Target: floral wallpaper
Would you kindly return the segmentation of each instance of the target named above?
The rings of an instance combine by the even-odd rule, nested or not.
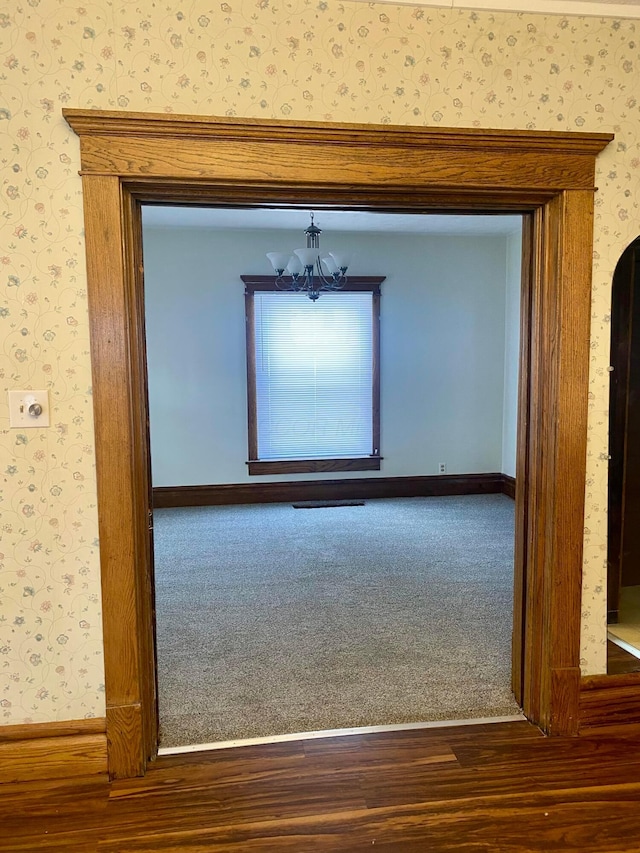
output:
[[[63,106],[244,116],[427,125],[614,131],[617,137],[598,160],[591,352],[590,406],[583,604],[582,661],[585,674],[605,668],[605,566],[609,315],[611,275],[622,249],[639,233],[640,168],[639,35],[637,21],[381,5],[333,0],[196,0],[65,2],[61,0],[18,0],[0,10],[0,342],[0,486],[0,719],[4,724],[85,717],[104,714],[98,542],[89,349],[78,141],[61,116]],[[52,406],[51,429],[9,430],[6,389],[48,388]]]

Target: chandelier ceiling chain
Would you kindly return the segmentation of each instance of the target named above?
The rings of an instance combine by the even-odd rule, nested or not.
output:
[[[310,212],[311,222],[305,231],[306,237],[306,248],[295,249],[291,255],[280,252],[266,253],[276,274],[275,284],[281,290],[306,293],[312,301],[318,300],[320,292],[329,292],[343,289],[347,281],[346,273],[350,262],[349,253],[332,251],[321,254],[320,245],[321,229],[314,224],[314,213]]]

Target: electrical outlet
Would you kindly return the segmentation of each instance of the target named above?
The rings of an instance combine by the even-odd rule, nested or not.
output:
[[[438,464],[438,473],[441,474],[445,474],[446,472],[446,463],[442,462]]]

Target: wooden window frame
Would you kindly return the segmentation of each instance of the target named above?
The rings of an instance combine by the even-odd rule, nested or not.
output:
[[[248,475],[298,474],[367,471],[375,471],[381,469],[380,438],[380,287],[386,277],[351,276],[340,292],[366,292],[372,295],[372,453],[367,457],[278,460],[260,460],[258,454],[258,443],[255,344],[255,303],[254,296],[256,292],[282,292],[276,284],[276,276],[260,276],[242,275],[241,279],[245,286],[246,349],[248,421]]]
[[[512,687],[528,718],[550,734],[576,734],[579,725],[581,584],[584,514],[595,160],[613,134],[318,123],[90,110],[63,110],[64,117],[80,138],[92,360],[103,611],[106,713],[110,776],[140,776],[158,749],[152,554],[149,517],[151,507],[142,256],[141,205],[154,203],[223,206],[292,206],[408,212],[518,212],[524,215],[524,228],[517,464]]]

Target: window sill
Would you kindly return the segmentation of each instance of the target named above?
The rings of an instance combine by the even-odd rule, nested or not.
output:
[[[319,473],[380,470],[381,456],[371,456],[360,458],[352,458],[296,460],[248,461],[248,475],[290,474],[297,473]]]

